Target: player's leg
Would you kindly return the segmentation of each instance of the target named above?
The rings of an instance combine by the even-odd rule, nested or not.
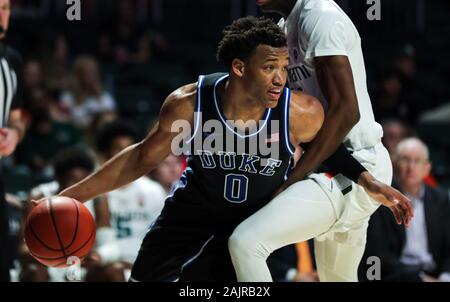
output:
[[[239,281],[272,281],[271,275],[266,263],[268,256],[275,250],[287,245],[311,239],[329,230],[336,220],[336,216],[329,198],[322,189],[314,180],[309,179],[297,183],[291,186],[258,211],[243,222],[236,228],[229,240],[229,248],[233,264]]]
[[[199,229],[183,227],[161,227],[157,226],[149,231],[144,239],[131,273],[130,281],[136,282],[141,281],[177,281],[180,275],[182,266],[195,256],[209,240],[208,234]]]
[[[208,214],[195,207],[178,203],[166,203],[166,205],[157,221],[148,232],[144,239],[133,267],[131,274],[130,281],[176,281],[179,277],[183,266],[201,252],[204,247],[213,236],[213,230],[203,223],[207,221]]]
[[[344,205],[341,214],[331,232],[320,239],[315,239],[315,256],[320,282],[358,282],[357,270],[364,253],[366,241],[368,223],[370,216],[378,207],[376,203],[367,195],[362,187],[354,185],[352,191],[342,197],[341,203]]]
[[[365,245],[361,244],[345,243],[334,240],[330,238],[323,240],[315,240],[315,257],[318,275],[321,282],[357,282],[358,280],[357,272],[359,264],[363,256],[365,249]],[[361,229],[353,232],[360,232],[362,237],[365,234],[366,228],[361,228]]]
[[[236,275],[233,267],[228,249],[228,239],[230,236],[231,232],[224,234],[215,234],[214,238],[206,245],[201,254],[200,254],[191,262],[184,266],[180,279],[180,282],[190,281],[191,282],[236,282]]]

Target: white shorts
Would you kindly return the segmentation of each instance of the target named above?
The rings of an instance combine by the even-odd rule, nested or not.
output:
[[[354,183],[347,178],[340,174],[330,179],[326,174],[321,173],[319,174],[311,174],[308,178],[314,180],[321,188],[329,198],[335,212],[337,219],[333,226],[326,233],[322,234],[315,239],[320,240],[331,239],[338,242],[359,245],[365,245],[366,239],[366,232],[370,216],[376,211],[380,204],[369,197],[362,187]],[[372,175],[380,181],[390,185],[392,181],[392,164],[387,150],[381,142],[372,148],[359,150],[352,154]],[[347,193],[344,192],[349,189],[351,185],[351,190]]]

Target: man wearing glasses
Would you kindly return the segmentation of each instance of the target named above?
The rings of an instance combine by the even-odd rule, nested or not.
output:
[[[424,184],[424,180],[431,170],[428,147],[418,138],[409,138],[400,142],[396,151],[396,157],[398,169],[397,178],[400,190],[411,200],[415,215],[411,221],[410,228],[406,229],[398,226],[390,213],[381,207],[372,217],[369,225],[366,256],[379,256],[381,261],[381,281],[429,282],[444,281],[450,282],[450,203],[448,193],[430,187]],[[360,278],[365,277],[362,272]],[[362,268],[360,272],[366,271]]]

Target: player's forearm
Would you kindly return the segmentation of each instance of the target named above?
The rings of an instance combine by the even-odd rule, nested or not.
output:
[[[336,151],[328,158],[323,162],[323,165],[330,169],[330,172],[337,174],[341,173],[342,174],[356,183],[358,183],[365,187],[366,184],[372,182],[374,179],[370,173],[365,173],[368,175],[363,175],[367,170],[362,164],[355,159],[344,145],[345,144],[341,144]]]
[[[314,170],[334,153],[357,121],[356,117],[350,117],[348,113],[343,112],[339,112],[339,110],[344,110],[344,108],[330,108],[327,114],[323,125],[314,140],[310,143],[307,151],[303,155],[299,161],[295,169],[291,174],[283,186],[287,187],[292,184],[305,178],[307,174]]]
[[[150,171],[154,167],[153,163],[145,159],[145,155],[142,154],[141,148],[142,144],[136,144],[125,149],[113,158],[107,162],[95,172],[80,182],[62,191],[59,195],[71,197],[83,202],[87,201],[100,195],[121,187],[141,177]]]

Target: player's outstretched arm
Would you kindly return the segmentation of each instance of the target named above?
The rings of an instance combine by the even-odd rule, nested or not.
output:
[[[139,178],[148,173],[171,153],[171,147],[172,139],[181,132],[172,132],[172,124],[178,120],[183,120],[188,121],[192,126],[193,115],[195,103],[196,84],[190,84],[179,89],[170,95],[163,104],[158,122],[144,140],[125,149],[103,165],[95,172],[76,184],[62,191],[59,195],[74,198],[80,202],[84,202],[105,193],[121,187]]]

